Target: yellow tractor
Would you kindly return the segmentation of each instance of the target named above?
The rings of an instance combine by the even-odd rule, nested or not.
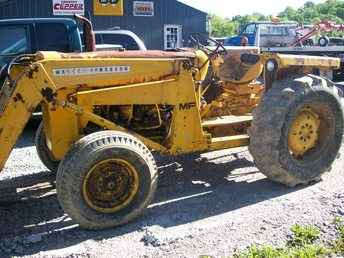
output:
[[[320,179],[325,172],[329,171],[338,154],[342,142],[343,128],[343,113],[337,89],[330,80],[311,74],[338,68],[340,64],[339,59],[320,57],[292,56],[275,54],[259,54],[258,49],[235,47],[228,49],[219,44],[214,49],[200,46],[196,49],[181,50],[173,52],[153,51],[97,52],[77,53],[40,52],[36,54],[19,56],[8,65],[6,76],[0,94],[0,167],[2,168],[32,113],[38,105],[42,105],[43,121],[36,134],[36,147],[42,162],[52,171],[57,171],[56,178],[57,195],[62,208],[81,227],[89,229],[101,229],[124,224],[136,218],[151,203],[157,186],[158,174],[152,151],[168,155],[176,155],[248,146],[259,170],[271,180],[291,186],[309,183]]]

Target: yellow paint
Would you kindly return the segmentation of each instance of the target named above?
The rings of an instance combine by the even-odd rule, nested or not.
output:
[[[307,67],[322,68],[326,68],[330,70],[337,69],[340,67],[340,62],[341,62],[339,58],[322,57],[316,56],[294,55],[278,54],[263,54],[263,58],[264,62],[265,62],[270,59],[274,59],[278,61],[279,68],[292,67],[292,66]]]
[[[128,206],[134,198],[138,191],[139,187],[139,179],[138,172],[132,164],[122,159],[106,159],[94,165],[88,172],[83,182],[83,197],[88,206],[97,211],[104,213],[114,213]]]
[[[31,114],[39,103],[43,103],[43,118],[48,147],[56,160],[62,160],[72,145],[86,134],[85,127],[90,123],[98,126],[98,130],[112,130],[123,131],[136,137],[152,150],[171,155],[231,148],[248,145],[249,139],[247,133],[237,134],[229,133],[223,137],[216,137],[203,125],[207,123],[206,119],[223,115],[214,111],[213,107],[232,112],[233,119],[228,124],[237,121],[237,117],[251,112],[261,99],[263,88],[259,83],[245,82],[259,75],[266,59],[275,58],[281,66],[293,66],[302,62],[306,66],[335,68],[339,60],[328,58],[301,57],[296,61],[286,55],[262,55],[256,65],[245,67],[244,72],[235,67],[227,67],[227,73],[241,72],[241,80],[226,80],[226,76],[219,82],[225,89],[223,94],[215,101],[205,106],[202,102],[201,82],[206,76],[210,62],[214,66],[223,64],[223,57],[219,56],[209,62],[205,54],[196,50],[194,57],[162,58],[129,58],[99,57],[97,53],[65,54],[54,52],[42,52],[36,55],[36,61],[29,65],[17,66],[11,70],[11,78],[17,78],[15,86],[7,85],[0,91],[0,166],[2,167]],[[165,120],[157,108],[170,108],[170,123],[161,139],[147,136],[141,131],[129,127],[127,121],[121,122],[95,110],[102,108],[111,108],[120,109],[127,119],[133,119],[134,108],[150,104],[160,123]],[[78,75],[72,73],[94,67],[128,67],[128,69],[115,72],[95,71]],[[74,72],[61,75],[56,73],[56,69],[70,69]],[[217,67],[212,68],[220,74],[226,73],[226,69]],[[314,138],[306,148],[314,147]],[[296,154],[301,152],[298,147],[293,147]],[[242,122],[242,126],[247,129],[247,123]],[[235,61],[241,60],[237,55]]]
[[[94,15],[99,16],[123,16],[124,14],[124,6],[123,8],[124,3],[122,3],[126,0],[93,0],[93,5]]]
[[[195,64],[197,71],[195,78],[196,80],[200,81],[204,80],[208,72],[210,61],[208,57],[203,51],[199,50],[196,51],[196,56],[197,56]]]
[[[318,141],[319,136],[320,120],[318,115],[310,109],[303,109],[298,115],[293,122],[288,135],[288,145],[291,152],[294,156],[298,157],[302,157],[306,152],[315,147]]]
[[[32,79],[21,67],[16,67],[13,71],[12,78],[19,78],[15,88],[8,81],[1,90],[0,95],[0,147],[1,145],[0,154],[0,169],[3,168],[8,158],[10,153],[29,119],[42,99],[42,95],[40,93],[42,89],[46,85],[45,82],[49,83],[49,79],[45,77],[46,73],[45,69],[40,65],[36,65],[37,72],[32,74]],[[33,67],[28,67],[26,71],[32,71]]]

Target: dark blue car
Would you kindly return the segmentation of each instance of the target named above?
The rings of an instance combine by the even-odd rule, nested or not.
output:
[[[0,20],[0,68],[7,64],[16,56],[23,54],[31,54],[40,51],[78,52],[82,51],[80,35],[77,24],[73,19],[61,18],[34,18],[32,19],[20,19]]]

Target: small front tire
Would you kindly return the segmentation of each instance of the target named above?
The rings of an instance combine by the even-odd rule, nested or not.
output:
[[[88,135],[75,143],[60,165],[57,174],[57,193],[61,206],[74,222],[87,229],[103,229],[118,226],[129,222],[139,216],[150,203],[152,201],[157,185],[157,168],[153,157],[151,153],[144,144],[134,137],[126,133],[111,131],[103,131]]]

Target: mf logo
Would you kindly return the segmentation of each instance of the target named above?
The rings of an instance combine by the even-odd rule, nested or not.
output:
[[[183,103],[179,104],[179,110],[188,110],[192,108],[196,107],[196,103],[195,102],[191,102],[189,103]]]
[[[118,3],[120,0],[99,0],[100,4],[110,4],[114,5]]]

